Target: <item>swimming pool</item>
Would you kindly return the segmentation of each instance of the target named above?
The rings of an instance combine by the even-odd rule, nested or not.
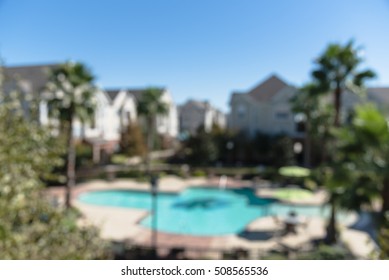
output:
[[[162,232],[180,234],[200,236],[210,236],[236,234],[243,231],[248,224],[257,218],[272,215],[285,215],[292,209],[300,215],[307,216],[326,216],[328,211],[322,207],[306,206],[293,206],[280,203],[275,200],[257,197],[253,191],[248,188],[223,190],[213,187],[189,187],[182,192],[177,194],[158,192],[157,201],[158,213],[157,230]],[[79,201],[84,203],[105,206],[133,208],[151,210],[151,206],[152,198],[150,192],[127,190],[107,190],[103,191],[93,191],[79,195]],[[143,226],[152,228],[152,216],[150,214],[140,222]]]

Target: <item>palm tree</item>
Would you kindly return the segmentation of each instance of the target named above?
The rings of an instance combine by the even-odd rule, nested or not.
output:
[[[363,92],[363,88],[365,81],[374,77],[375,77],[375,73],[369,69],[359,71],[359,67],[363,61],[359,53],[359,49],[355,47],[353,40],[351,40],[343,46],[336,44],[330,44],[316,62],[316,69],[311,73],[316,83],[320,86],[321,92],[333,92],[334,96],[334,109],[335,109],[334,124],[335,128],[340,126],[340,115],[342,106],[341,101],[342,93],[347,89],[355,93],[359,93]],[[336,243],[336,208],[335,197],[330,197],[331,213],[327,234],[327,241],[331,243]],[[337,196],[334,192],[329,195]]]
[[[138,115],[144,117],[146,123],[147,145],[147,152],[146,159],[147,171],[150,172],[151,153],[154,147],[155,134],[156,130],[156,120],[158,116],[163,116],[168,114],[169,109],[167,103],[161,100],[162,94],[162,90],[158,88],[148,88],[142,93],[141,97],[138,101],[137,108]]]
[[[363,88],[364,82],[369,79],[375,77],[375,73],[371,70],[367,69],[359,71],[359,67],[363,60],[359,53],[359,49],[355,47],[353,40],[351,40],[343,46],[336,44],[330,44],[321,56],[316,60],[316,69],[312,72],[312,76],[320,86],[322,92],[333,92],[334,96],[334,105],[335,111],[334,124],[336,127],[340,125],[341,99],[342,93],[347,89],[356,93],[360,92]]]
[[[75,146],[73,135],[73,131],[74,121],[77,119],[84,123],[91,121],[94,116],[96,105],[95,95],[97,90],[93,83],[94,77],[84,64],[78,63],[68,62],[53,69],[49,77],[49,80],[46,85],[46,99],[48,106],[50,117],[57,119],[60,123],[60,132],[64,132],[66,136],[67,155],[66,166],[66,185],[65,204],[68,209],[71,205],[70,204],[71,191],[75,184],[75,163],[76,159]]]
[[[299,114],[303,114],[304,118],[304,164],[307,168],[311,166],[311,159],[312,129],[311,124],[312,116],[317,109],[319,104],[318,103],[318,96],[317,85],[311,83],[307,84],[301,88],[299,93],[294,96],[291,100],[292,109],[295,113]]]
[[[389,252],[387,239],[389,232],[389,153],[389,125],[383,114],[370,104],[366,104],[357,107],[351,123],[341,128],[334,130],[337,137],[337,152],[331,167],[326,170],[330,172],[326,185],[331,195],[332,203],[338,208],[342,207],[346,209],[359,211],[368,207],[372,210],[375,209],[377,198],[382,201],[379,216],[379,243],[381,247],[382,258]]]

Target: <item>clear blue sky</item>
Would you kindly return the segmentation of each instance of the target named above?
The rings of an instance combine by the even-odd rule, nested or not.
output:
[[[389,0],[292,0],[276,1],[242,0],[109,0],[90,1],[84,0],[0,0],[0,54],[6,65],[14,65],[59,62],[70,59],[85,62],[97,77],[98,84],[103,87],[140,87],[154,85],[168,87],[178,104],[189,98],[206,99],[226,111],[230,94],[234,90],[247,90],[272,73],[277,73],[287,81],[298,86],[308,80],[313,59],[319,55],[329,42],[343,42],[353,37],[365,49],[366,65],[378,72],[378,78],[371,84],[389,86]]]

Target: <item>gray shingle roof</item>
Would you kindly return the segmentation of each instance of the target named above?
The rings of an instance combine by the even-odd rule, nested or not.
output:
[[[36,94],[40,93],[43,89],[48,80],[49,71],[60,64],[47,64],[43,65],[20,66],[12,67],[4,67],[5,88],[11,84],[14,84],[23,81],[28,81],[31,91]]]
[[[142,94],[146,91],[147,88],[127,88],[126,90],[131,94],[134,96],[137,101],[141,98]],[[164,88],[158,88],[159,90],[163,91],[167,90]]]
[[[281,79],[275,75],[273,75],[268,78],[250,91],[247,93],[256,100],[261,102],[270,100],[275,94],[284,88],[288,86],[288,84]]]
[[[112,103],[118,95],[121,90],[125,90],[126,91],[130,94],[133,95],[136,100],[139,100],[141,97],[142,93],[144,93],[146,89],[147,88],[125,88],[121,89],[105,89],[105,91],[109,97]],[[164,88],[158,88],[163,91],[166,89]]]
[[[209,102],[205,101],[201,101],[190,99],[185,103],[180,106],[181,107],[188,107],[188,106],[197,108],[198,109],[206,109],[208,105],[209,106],[210,106]]]
[[[121,90],[117,89],[108,89],[108,90],[106,89],[105,91],[107,94],[111,102],[113,102]]]

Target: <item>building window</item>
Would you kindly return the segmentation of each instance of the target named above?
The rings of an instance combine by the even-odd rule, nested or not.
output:
[[[237,109],[238,116],[240,117],[244,117],[245,113],[246,113],[246,109],[245,105],[241,104],[240,104]]]
[[[276,119],[280,120],[284,120],[288,119],[289,115],[289,113],[285,112],[277,112],[276,115]]]

